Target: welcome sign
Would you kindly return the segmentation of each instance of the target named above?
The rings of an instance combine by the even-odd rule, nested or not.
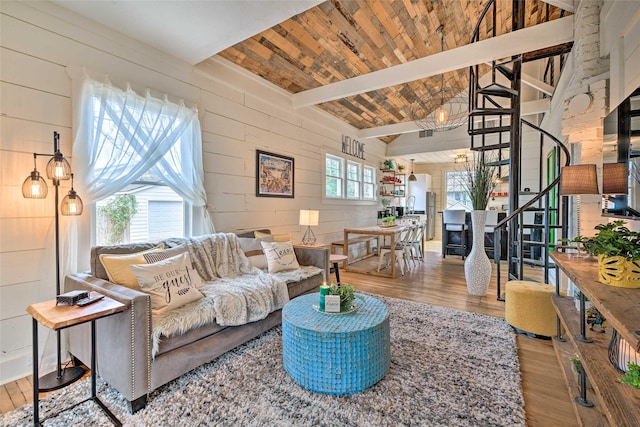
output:
[[[364,155],[364,150],[365,144],[348,136],[342,134],[342,153],[350,155],[360,159],[365,160]]]

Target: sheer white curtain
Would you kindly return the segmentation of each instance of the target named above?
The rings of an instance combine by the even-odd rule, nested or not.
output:
[[[86,77],[82,85],[79,120],[73,146],[73,158],[78,192],[87,204],[108,197],[140,178],[147,171],[163,178],[165,183],[194,207],[198,217],[193,219],[193,228],[207,234],[215,231],[206,207],[207,201],[204,185],[201,133],[197,110],[146,95],[141,97],[129,87],[124,91],[107,83],[101,83]]]

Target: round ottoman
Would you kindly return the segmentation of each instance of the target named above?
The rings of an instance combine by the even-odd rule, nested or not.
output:
[[[551,295],[555,294],[555,287],[547,284],[529,281],[517,281],[513,280],[507,282],[505,286],[505,319],[511,326],[529,333],[549,337],[556,335],[557,331],[557,320],[556,313],[551,299]]]

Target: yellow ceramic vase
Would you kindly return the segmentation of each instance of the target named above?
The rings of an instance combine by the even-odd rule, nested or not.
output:
[[[637,261],[627,261],[623,256],[606,256],[602,254],[598,256],[599,282],[612,286],[628,288],[640,288],[640,266]]]

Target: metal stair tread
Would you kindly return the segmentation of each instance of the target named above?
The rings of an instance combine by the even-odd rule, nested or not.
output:
[[[510,97],[517,96],[518,92],[515,90],[497,83],[493,83],[483,88],[478,90],[478,94],[506,97]]]
[[[512,70],[505,65],[507,63],[503,63],[499,64],[496,64],[495,68],[503,74],[507,79],[512,80],[513,80],[514,76],[514,74]],[[508,62],[511,63],[512,61]]]
[[[505,115],[509,115],[513,114],[514,110],[510,108],[479,108],[473,110],[468,114],[471,116],[480,116]]]
[[[506,132],[510,132],[512,127],[508,126],[496,126],[494,127],[483,128],[475,129],[471,129],[467,132],[471,135],[478,135],[496,133]]]
[[[490,166],[498,166],[509,165],[510,163],[510,159],[504,159],[502,160],[490,162],[486,162],[487,165]]]
[[[538,266],[542,267],[545,265],[544,261],[530,258],[522,258],[522,262],[526,264]],[[517,262],[515,263],[520,263],[520,257],[514,257],[516,256],[512,257],[512,261]],[[555,268],[555,264],[551,261],[549,261],[549,267],[551,268]]]
[[[508,148],[510,147],[510,143],[501,143],[499,144],[494,144],[482,146],[472,147],[470,147],[470,150],[475,151],[486,151],[497,150],[501,149]]]

